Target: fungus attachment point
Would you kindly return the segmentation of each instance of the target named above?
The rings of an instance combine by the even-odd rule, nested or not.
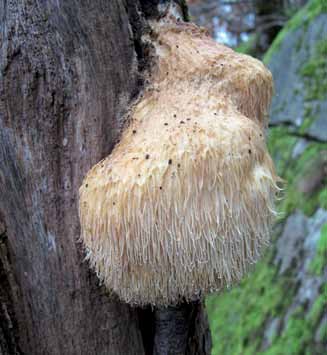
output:
[[[164,21],[153,24],[153,47],[156,52],[155,64],[147,79],[155,90],[146,91],[130,110],[132,126],[125,128],[120,141],[109,156],[91,169],[80,188],[80,208],[81,234],[90,264],[107,287],[128,303],[162,305],[177,304],[182,300],[193,301],[209,292],[219,290],[240,280],[250,265],[257,261],[264,246],[268,244],[270,227],[274,216],[274,204],[277,177],[263,137],[272,89],[271,73],[259,61],[218,44],[207,36],[205,32],[194,25]],[[195,123],[189,124],[176,119],[178,113]]]

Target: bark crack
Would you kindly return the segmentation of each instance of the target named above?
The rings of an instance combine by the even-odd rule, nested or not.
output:
[[[8,241],[5,224],[0,213],[0,286],[1,284],[0,291],[0,353],[4,355],[20,355],[21,352],[18,346],[18,329],[14,314],[14,310],[13,306],[14,302],[11,290],[11,286],[10,278],[12,278],[11,262],[10,261],[7,245]]]

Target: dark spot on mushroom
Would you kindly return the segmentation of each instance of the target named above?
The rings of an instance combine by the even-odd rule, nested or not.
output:
[[[141,177],[141,174],[138,174],[138,177]]]
[[[132,133],[135,134],[136,134],[136,130],[133,130]]]
[[[86,184],[85,186],[87,189],[88,185],[88,184]]]
[[[224,64],[222,63],[219,65],[224,66]]]
[[[173,164],[172,163],[172,159],[169,159],[168,162],[169,165]]]
[[[190,121],[191,119],[192,118],[187,118],[187,121]]]
[[[114,205],[117,203],[113,202],[113,206]]]
[[[175,114],[172,116],[175,118],[178,116]]]
[[[252,153],[251,149],[249,149],[248,152],[250,155]]]
[[[251,137],[249,135],[248,139],[251,140]]]
[[[146,154],[145,159],[149,159],[150,157],[150,155],[148,154]]]
[[[164,123],[165,126],[168,126],[168,123]]]
[[[214,115],[217,115],[216,111],[215,113],[214,111]]]
[[[184,124],[186,123],[182,120],[181,122],[180,120],[180,124]]]
[[[160,186],[159,189],[162,190],[162,186]]]
[[[181,164],[180,165],[178,162],[177,167],[180,168]]]
[[[177,46],[176,44],[176,48],[179,48],[178,44]]]

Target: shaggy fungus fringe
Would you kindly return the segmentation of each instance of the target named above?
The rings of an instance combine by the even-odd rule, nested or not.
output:
[[[215,42],[201,29],[192,24],[163,22],[153,25],[154,34],[150,39],[156,51],[155,64],[148,78],[150,83],[142,97],[131,109],[131,122],[123,133],[120,141],[109,156],[94,166],[87,175],[80,189],[80,205],[81,237],[87,250],[87,259],[107,288],[117,293],[122,300],[132,304],[166,305],[196,299],[207,293],[219,290],[240,280],[251,264],[257,261],[264,246],[268,245],[270,228],[275,214],[274,203],[278,180],[265,143],[264,130],[267,125],[267,112],[272,92],[272,76],[262,63],[248,56],[237,53]]]

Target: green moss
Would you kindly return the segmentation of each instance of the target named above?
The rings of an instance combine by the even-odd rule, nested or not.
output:
[[[270,48],[263,58],[264,63],[267,64],[269,63],[271,59],[273,54],[278,50],[285,37],[289,32],[293,31],[302,26],[307,26],[315,17],[321,13],[327,12],[326,0],[312,0],[304,7],[290,20],[287,23],[277,36]]]
[[[266,351],[260,351],[263,329],[266,322],[283,314],[289,305],[296,290],[296,284],[286,276],[277,275],[276,268],[269,262],[271,254],[266,260],[258,264],[253,274],[242,282],[240,286],[219,296],[213,295],[207,299],[207,305],[213,340],[213,345],[212,355],[228,354],[233,355],[253,354],[268,355],[284,355],[287,348],[287,355],[293,355],[315,353],[315,346],[312,333],[319,326],[326,304],[326,290],[316,299],[309,312],[302,307],[298,307],[284,325],[281,334],[273,334],[270,340],[272,344]]]
[[[293,160],[292,155],[293,150],[298,138],[293,136],[287,127],[272,127],[269,132],[268,143],[268,149],[276,165],[277,172],[286,183],[284,187],[284,195],[278,206],[279,210],[285,218],[297,208],[299,208],[308,216],[312,215],[319,206],[327,204],[326,199],[327,192],[323,192],[324,190],[315,191],[312,195],[305,194],[299,191],[298,186],[299,181],[309,174],[314,173],[315,165],[318,159],[321,159],[321,154],[320,152],[327,149],[327,144],[321,143],[312,143],[308,145],[299,158]],[[308,125],[311,124],[309,120]]]
[[[321,294],[315,301],[308,315],[306,317],[306,310],[302,307],[297,308],[289,319],[280,336],[276,338],[271,347],[266,351],[259,354],[264,355],[284,355],[287,348],[287,355],[312,354],[316,354],[318,353],[315,348],[316,344],[314,342],[312,334],[314,329],[318,326],[324,312],[324,308],[326,305],[325,295]]]
[[[327,342],[327,322],[325,322],[322,326],[320,330],[318,335],[318,339],[321,343],[326,344]]]
[[[291,284],[277,276],[277,271],[275,267],[267,262],[272,256],[267,254],[266,260],[259,263],[256,267],[255,271],[237,287],[225,292],[219,296],[214,295],[207,298],[207,305],[213,340],[213,346],[212,355],[219,354],[256,354],[261,341],[263,326],[266,321],[275,317],[283,311],[289,304],[292,296],[295,290]]]
[[[327,211],[327,187],[324,187],[320,192],[318,198],[319,203],[320,207],[326,209]]]
[[[292,159],[292,150],[294,146],[294,137],[290,137],[287,132],[285,134],[285,128],[279,129],[272,134],[272,141],[268,144],[270,146],[270,151],[276,162],[277,171],[286,182],[284,195],[278,206],[279,210],[285,218],[296,209],[301,209],[306,215],[311,216],[322,203],[325,205],[326,203],[324,199],[327,193],[323,189],[319,189],[311,194],[304,193],[299,190],[299,182],[305,178],[309,179],[315,172],[316,167],[320,164],[317,162],[321,159],[323,154],[321,152],[327,149],[327,143],[310,143],[298,159]],[[279,142],[278,135],[278,131],[281,134]],[[277,152],[282,149],[284,149],[282,153]]]
[[[309,267],[309,271],[313,274],[318,275],[318,276],[323,274],[324,269],[327,265],[327,223],[322,226],[320,238],[317,244],[316,256],[315,257],[312,261]]]
[[[319,206],[319,203],[317,197],[317,193],[308,198],[303,194],[298,191],[292,186],[288,186],[286,195],[279,206],[280,213],[285,218],[295,211],[296,209],[300,209],[304,214],[308,216],[312,216]]]
[[[303,320],[303,312],[302,308],[298,308],[291,318],[289,319],[285,329],[281,335],[267,351],[260,353],[263,355],[280,355],[285,354],[285,350],[287,349],[287,355],[293,355],[304,354],[303,350],[309,340],[311,336],[311,332],[308,328],[306,324]]]
[[[268,149],[275,163],[278,174],[283,177],[288,166],[292,158],[292,152],[295,145],[297,141],[297,138],[290,135],[288,128],[283,126],[274,127],[269,130],[268,141]]]
[[[248,40],[242,43],[237,47],[236,46],[235,51],[241,53],[250,55],[254,55],[255,44],[257,40],[257,36],[254,34],[250,36]]]
[[[300,128],[299,129],[299,133],[302,134],[306,133],[315,119],[315,116],[305,116],[304,120]]]
[[[327,92],[327,60],[326,62],[327,54],[327,39],[323,39],[317,43],[313,54],[309,60],[302,66],[300,70],[300,74],[303,78],[305,89],[305,95],[304,97],[305,101],[324,100],[326,96]]]
[[[313,328],[316,328],[319,324],[322,317],[324,313],[324,309],[326,305],[326,297],[327,295],[325,290],[325,292],[323,291],[321,295],[316,299],[309,313],[308,317],[308,321],[309,325]]]

